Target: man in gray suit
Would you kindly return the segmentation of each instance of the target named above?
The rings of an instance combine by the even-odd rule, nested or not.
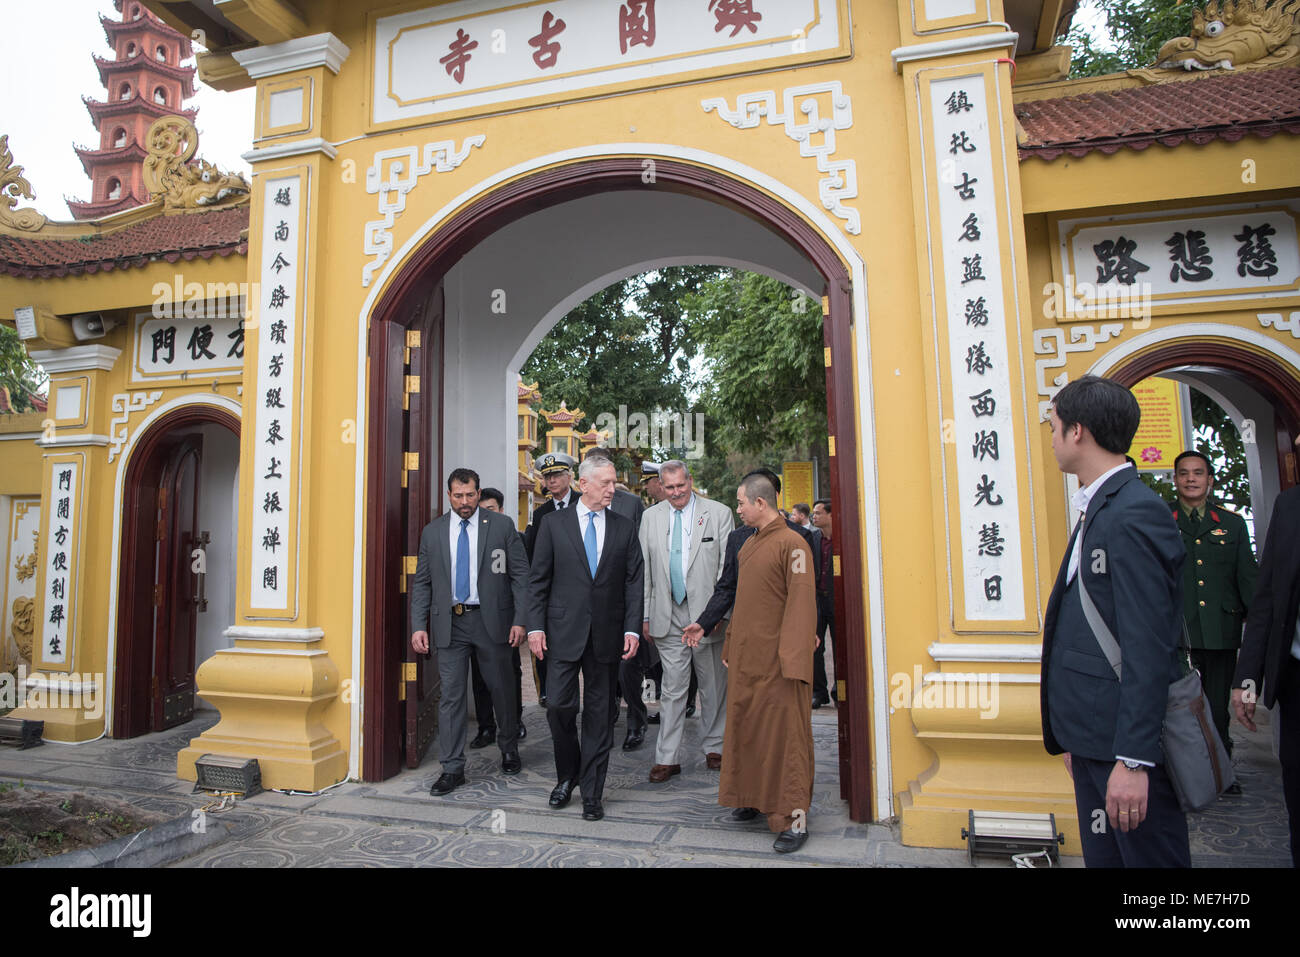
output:
[[[692,660],[698,674],[703,707],[703,747],[709,769],[721,768],[726,708],[726,673],[721,659],[722,633],[691,641],[682,632],[702,613],[711,596],[724,565],[726,539],[735,526],[732,510],[726,505],[696,496],[688,466],[678,459],[660,465],[660,477],[667,499],[647,509],[643,517],[639,535],[645,569],[643,634],[655,644],[662,662],[661,725],[656,747],[656,760],[648,780],[662,784],[681,771],[680,754]]]
[[[422,532],[416,571],[411,586],[411,646],[419,654],[429,653],[429,630],[433,632],[441,684],[439,707],[439,748],[442,773],[430,789],[433,795],[444,795],[465,783],[466,687],[471,655],[477,654],[500,726],[501,769],[507,775],[521,770],[517,739],[517,709],[511,651],[526,639],[524,624],[528,598],[528,563],[522,539],[509,516],[479,508],[480,478],[473,470],[458,468],[448,478],[448,492],[454,515],[447,511],[428,524]]]

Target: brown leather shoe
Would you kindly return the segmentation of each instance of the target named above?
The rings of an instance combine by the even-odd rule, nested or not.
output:
[[[719,770],[722,762],[722,755],[718,753],[706,753],[706,761],[708,769],[715,770]]]
[[[669,780],[670,777],[681,773],[681,765],[654,765],[651,770],[649,776],[650,783],[663,783]]]

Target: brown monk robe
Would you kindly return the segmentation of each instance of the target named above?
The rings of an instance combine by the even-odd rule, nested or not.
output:
[[[811,701],[816,624],[817,620],[813,558],[804,540],[777,517],[745,542],[738,555],[738,581],[734,606],[723,649],[723,659],[728,666],[726,749],[721,771],[718,804],[736,808],[752,807],[767,815],[769,829],[775,833],[791,830],[796,823],[802,826],[811,803],[814,763],[811,727]]]

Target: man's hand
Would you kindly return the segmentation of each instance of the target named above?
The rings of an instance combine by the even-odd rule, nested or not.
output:
[[[692,623],[685,628],[682,635],[682,642],[693,648],[697,647],[704,635],[702,627],[697,623]]]
[[[1106,794],[1106,810],[1111,827],[1124,832],[1136,829],[1146,818],[1148,807],[1148,794],[1149,782],[1146,768],[1131,770],[1124,766],[1123,762],[1117,760],[1108,780]]]
[[[654,640],[650,633],[650,623],[648,619],[643,620],[642,634],[652,645]]]
[[[547,647],[545,632],[541,631],[527,633],[527,640],[531,653],[539,660],[544,660],[544,653]]]
[[[523,626],[511,626],[508,640],[511,647],[518,647],[527,640],[526,632]]]
[[[1236,718],[1244,727],[1253,732],[1258,730],[1254,720],[1254,716],[1256,708],[1256,703],[1253,691],[1249,696],[1248,701],[1245,689],[1235,687],[1232,691],[1231,700],[1232,708]]]
[[[412,634],[411,642],[413,650],[417,653],[426,655],[429,651],[429,636],[427,631],[417,631]]]
[[[822,641],[821,637],[815,637],[815,650],[821,647]]]
[[[1072,761],[1071,752],[1064,752],[1063,755],[1064,764],[1068,774],[1073,780]]]
[[[637,637],[631,634],[625,634],[624,643],[625,652],[622,657],[623,660],[629,660],[636,654],[639,642]]]

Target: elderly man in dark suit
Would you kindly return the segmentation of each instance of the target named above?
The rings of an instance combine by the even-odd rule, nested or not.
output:
[[[458,468],[448,478],[448,492],[453,512],[445,512],[428,524],[422,532],[417,565],[410,591],[412,646],[417,653],[428,654],[430,629],[436,646],[441,687],[439,706],[439,755],[442,773],[430,789],[433,795],[445,795],[465,783],[466,689],[471,655],[477,655],[500,723],[501,769],[507,775],[521,770],[517,739],[517,709],[510,651],[525,639],[524,621],[528,592],[528,565],[522,540],[509,516],[479,508],[480,478],[473,470]]]
[[[547,500],[535,509],[524,534],[524,540],[527,557],[531,563],[541,521],[546,515],[572,507],[576,503],[578,495],[572,488],[573,471],[578,463],[571,456],[560,452],[548,452],[536,461],[536,467],[549,494]],[[547,706],[546,659],[534,658],[534,675],[539,697],[539,704],[543,707]]]
[[[1190,855],[1187,823],[1165,769],[1160,737],[1170,684],[1181,675],[1182,571],[1185,555],[1180,534],[1165,503],[1140,480],[1125,458],[1142,413],[1134,396],[1119,383],[1086,375],[1059,390],[1051,411],[1052,448],[1062,472],[1078,475],[1080,486],[1072,504],[1081,513],[1064,556],[1045,616],[1040,687],[1043,740],[1049,754],[1062,754],[1073,778],[1083,857],[1089,867],[1189,867]],[[1110,631],[1121,652],[1120,676],[1114,671],[1096,637],[1101,628]]]
[[[603,818],[603,790],[612,738],[611,705],[620,660],[632,659],[638,649],[643,595],[643,566],[635,523],[610,509],[616,478],[612,463],[588,458],[579,469],[580,497],[573,507],[544,516],[538,529],[531,570],[528,621],[529,648],[539,659],[548,660],[548,720],[553,736],[558,783],[549,798],[552,808],[567,806],[575,786],[581,786],[585,820],[595,821]],[[579,705],[578,673],[583,677],[582,736],[579,743],[576,721]]]
[[[1277,710],[1273,718],[1279,723],[1279,752],[1282,770],[1284,796],[1288,812],[1293,865],[1300,868],[1300,545],[1300,486],[1284,491],[1275,503],[1260,559],[1258,581],[1251,604],[1233,683],[1232,704],[1236,717],[1249,731],[1257,731],[1254,716],[1261,689],[1265,706]]]

